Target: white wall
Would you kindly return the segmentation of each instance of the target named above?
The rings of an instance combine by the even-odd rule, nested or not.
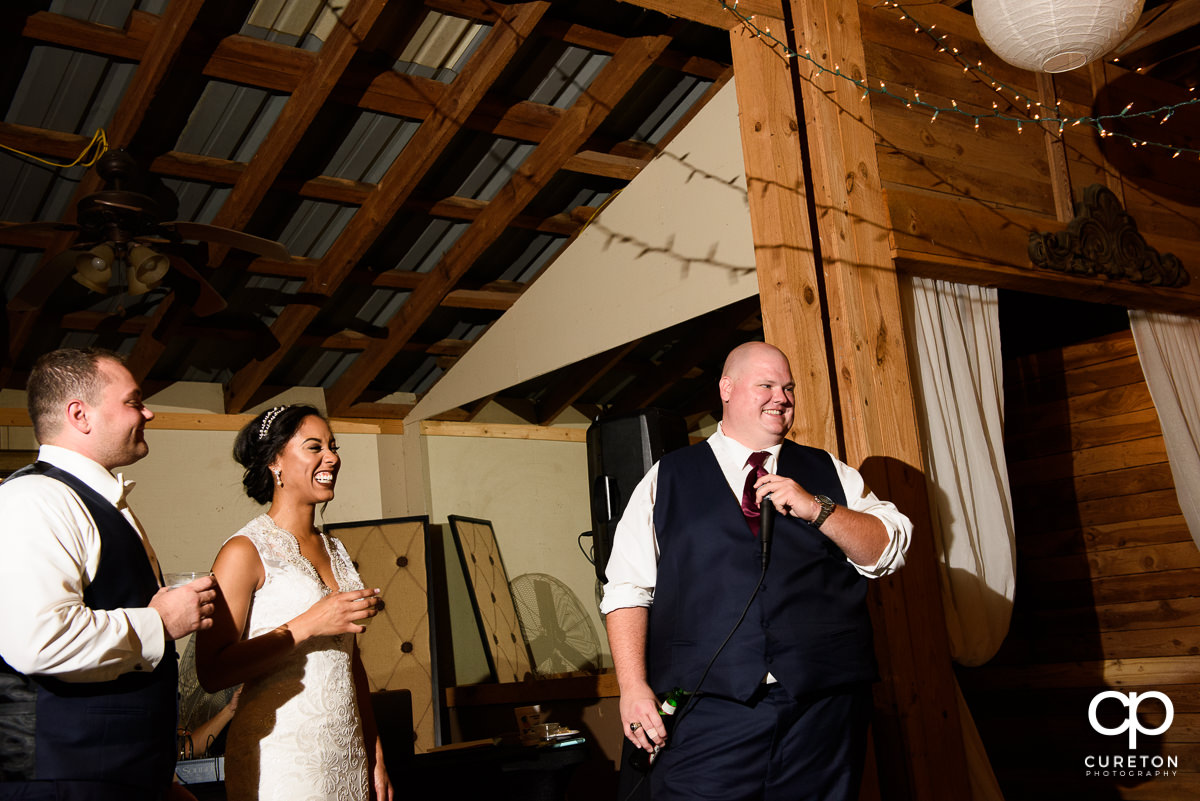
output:
[[[431,436],[422,438],[427,451],[431,521],[444,524],[449,514],[491,520],[509,580],[525,573],[547,573],[569,585],[591,617],[604,655],[604,665],[611,665],[607,641],[595,600],[596,577],[593,566],[581,552],[576,538],[591,527],[585,443],[475,437]],[[466,683],[486,678],[486,662],[480,665],[458,635],[465,625],[454,621],[457,682]],[[456,558],[450,543],[447,558]],[[454,601],[457,588],[451,585],[451,597]],[[451,570],[450,583],[456,583]],[[590,549],[590,538],[583,545]]]
[[[154,545],[164,571],[209,569],[222,543],[252,518],[267,510],[247,497],[241,483],[242,469],[231,456],[235,432],[148,430],[145,435],[151,451],[145,459],[124,469],[125,476],[138,482],[129,500]],[[328,523],[382,518],[383,514],[377,435],[349,434],[336,435],[343,463],[334,498],[323,515]]]

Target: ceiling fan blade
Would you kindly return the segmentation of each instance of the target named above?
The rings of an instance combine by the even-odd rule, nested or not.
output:
[[[7,224],[0,222],[0,245],[22,248],[43,249],[54,247],[57,234],[80,231],[80,227],[74,223],[54,222],[36,222]]]
[[[163,222],[162,227],[172,230],[185,240],[201,240],[257,254],[274,260],[287,261],[291,258],[286,248],[279,242],[214,225],[183,221]]]
[[[8,303],[8,308],[14,311],[26,312],[35,310],[43,306],[50,297],[75,270],[77,258],[86,255],[86,251],[76,250],[66,250],[38,267],[28,280],[14,295]]]
[[[196,317],[205,317],[225,310],[228,304],[221,294],[184,258],[173,254],[168,256],[171,263],[172,272],[176,273],[175,279],[168,278],[167,282],[171,284],[174,292],[191,304],[193,313]],[[185,289],[179,285],[184,282],[189,282],[193,285]]]
[[[6,224],[0,225],[0,231],[6,233],[33,232],[53,231],[60,232],[76,231],[80,230],[79,226],[73,223],[69,223],[58,221],[41,221],[37,222]]]

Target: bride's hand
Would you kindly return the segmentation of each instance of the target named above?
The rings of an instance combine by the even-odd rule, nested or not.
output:
[[[374,767],[371,788],[372,792],[371,797],[373,801],[394,801],[394,787],[391,783],[385,767],[382,760],[378,760]]]
[[[333,635],[345,633],[362,633],[366,628],[357,622],[375,615],[380,602],[378,589],[371,588],[367,589],[332,593],[316,603],[305,612],[289,624],[289,629],[301,640],[312,636]]]

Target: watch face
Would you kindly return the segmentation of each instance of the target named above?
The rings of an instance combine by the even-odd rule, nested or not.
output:
[[[822,507],[821,511],[817,518],[812,523],[813,526],[819,529],[825,520],[831,515],[837,505],[829,498],[823,495],[817,495],[813,497]]]

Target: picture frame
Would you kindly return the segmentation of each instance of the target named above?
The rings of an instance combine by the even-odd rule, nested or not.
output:
[[[343,543],[366,587],[379,587],[385,605],[366,625],[366,631],[358,636],[359,649],[372,692],[405,688],[412,693],[413,751],[420,753],[444,744],[444,711],[438,677],[435,620],[428,576],[432,575],[429,518],[416,516],[326,524],[325,531]]]
[[[531,653],[525,641],[492,523],[488,520],[449,514],[448,519],[468,588],[471,594],[477,623],[492,677],[499,683],[518,682],[535,675]]]

